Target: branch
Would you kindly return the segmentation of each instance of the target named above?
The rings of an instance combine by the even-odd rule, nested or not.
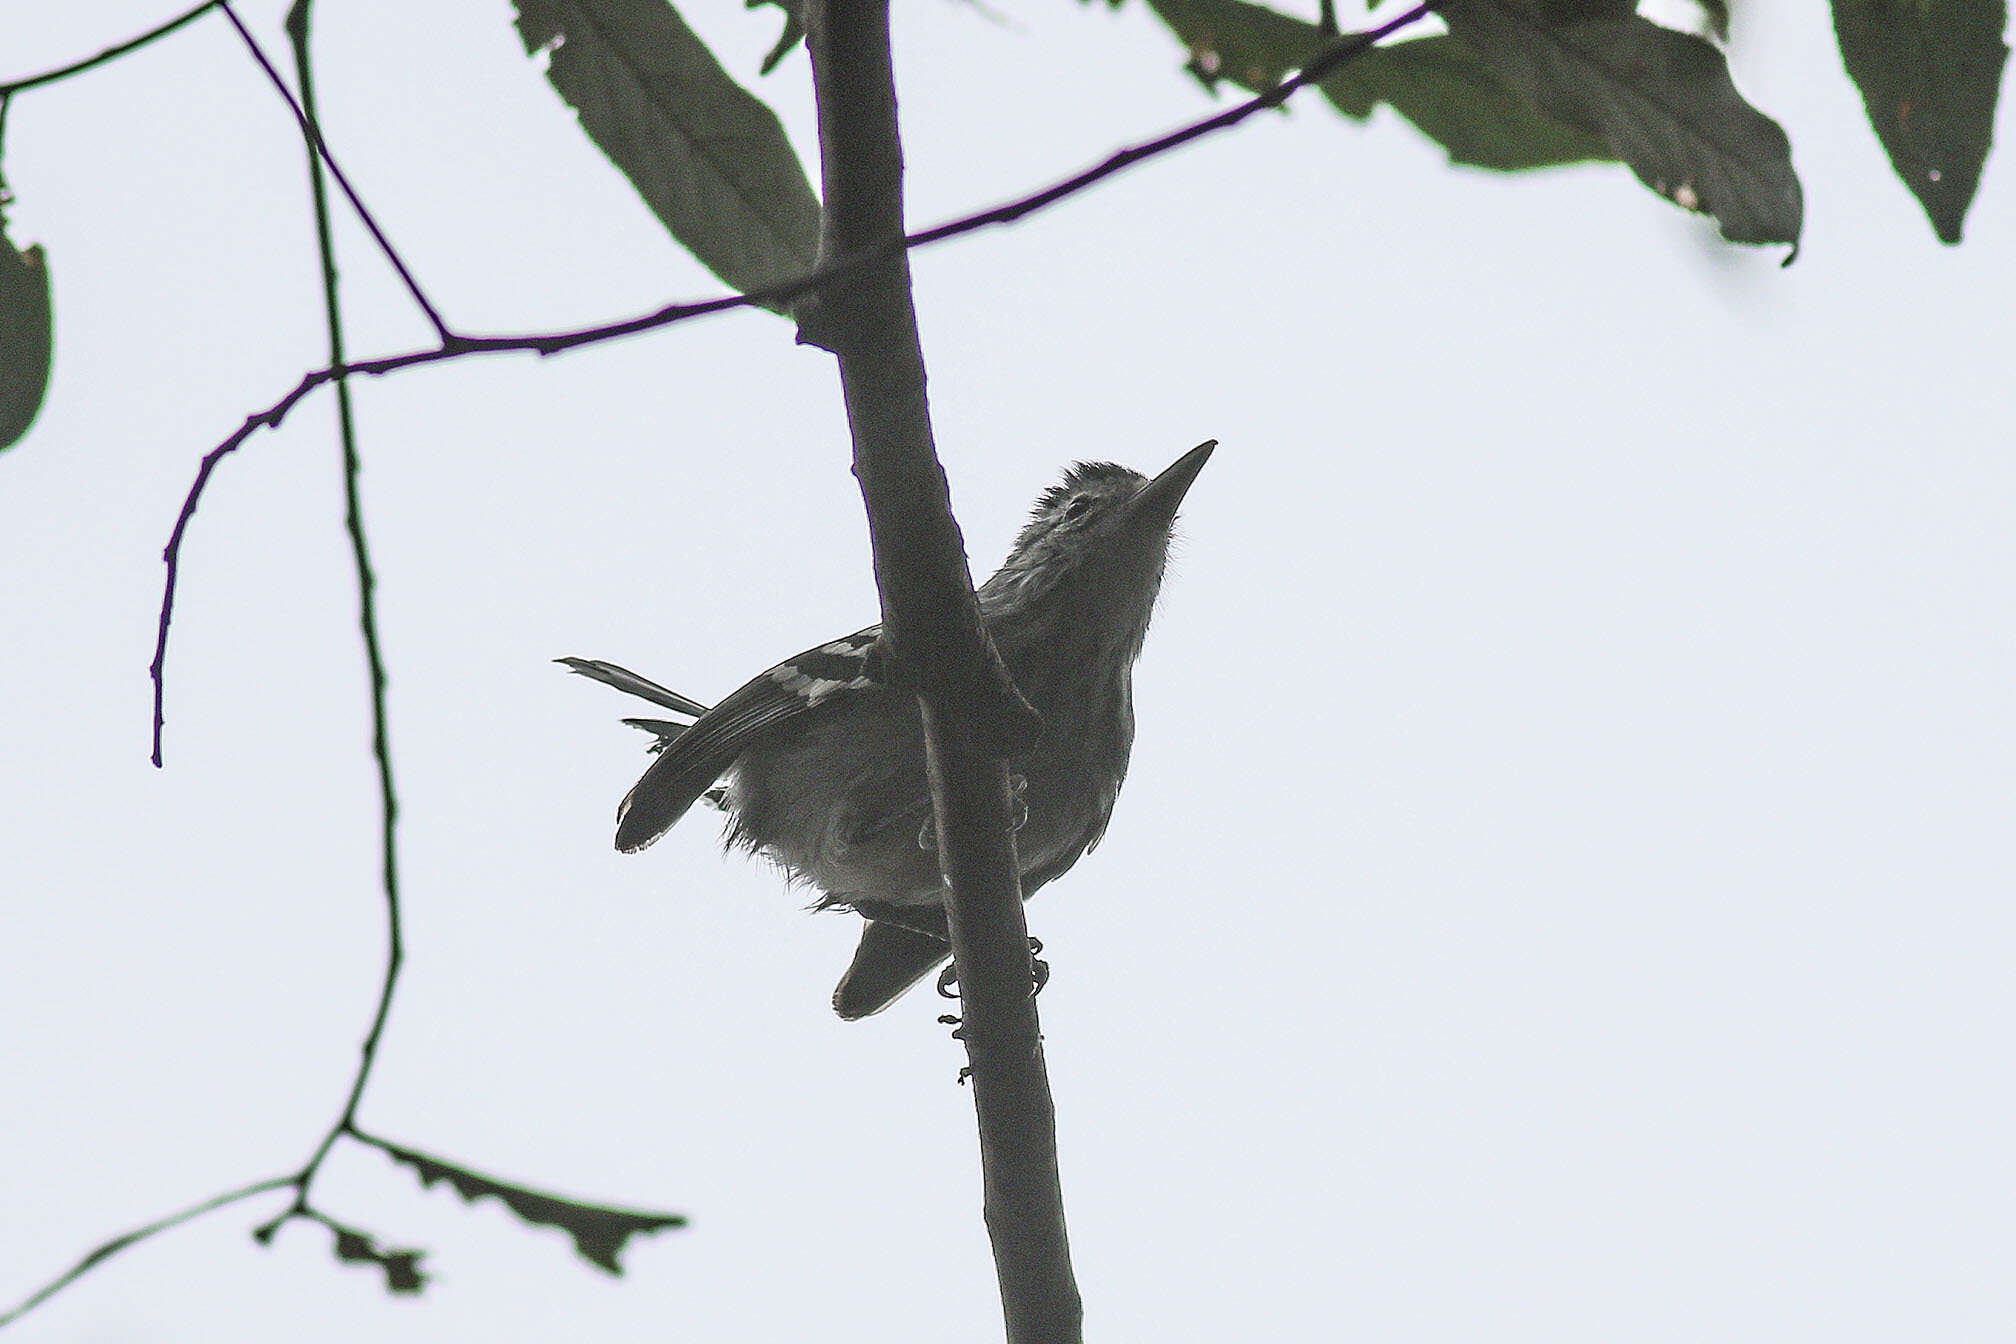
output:
[[[270,1178],[218,1195],[109,1240],[88,1253],[66,1272],[34,1292],[12,1309],[0,1314],[0,1328],[11,1324],[100,1263],[131,1246],[218,1208],[264,1193],[289,1187],[295,1183],[295,1177]]]
[[[1016,690],[982,621],[933,438],[906,252],[893,255],[826,287],[798,310],[804,337],[835,352],[838,362],[870,532],[888,647],[902,680],[918,691],[965,1040],[979,1122],[986,1212],[1010,1344],[1071,1344],[1081,1338],[1082,1308],[1069,1256],[1055,1143],[1055,1124],[1038,1025],[1011,810],[1007,757],[1034,738],[1037,716]],[[887,0],[813,0],[804,6],[817,98],[824,193],[821,255],[854,256],[902,238],[902,171]]]
[[[218,6],[219,0],[206,1],[157,27],[90,57],[59,68],[0,85],[0,95],[7,95],[63,80],[88,71],[143,47],[178,30]]]
[[[301,113],[315,218],[333,379],[337,385],[338,429],[345,469],[346,519],[360,591],[360,617],[370,675],[374,753],[378,764],[382,817],[383,888],[387,904],[389,952],[377,1010],[342,1112],[324,1135],[306,1164],[293,1175],[269,1179],[214,1198],[106,1243],[0,1319],[0,1327],[25,1313],[115,1252],[209,1210],[263,1192],[291,1187],[293,1202],[254,1234],[264,1243],[289,1219],[300,1218],[327,1224],[338,1237],[341,1255],[345,1237],[368,1239],[328,1217],[309,1203],[311,1185],[337,1139],[347,1134],[362,1139],[354,1119],[390,1009],[403,958],[395,840],[396,802],[388,746],[384,672],[373,603],[374,581],[364,534],[358,488],[359,465],[353,412],[346,375],[343,330],[320,136],[314,135],[315,106],[308,38],[309,0],[296,0],[287,20],[306,111]],[[206,478],[225,448],[206,456],[199,481]],[[187,522],[187,508],[175,531],[178,542]],[[236,26],[237,16],[224,4],[223,10]],[[292,401],[309,390],[305,382]],[[250,420],[240,438],[255,426]],[[163,605],[163,634],[168,610]],[[417,1288],[417,1270],[410,1281]]]
[[[314,112],[303,57],[302,39],[295,38],[297,68],[301,70],[302,101],[298,103],[249,30],[240,20],[228,0],[221,0],[221,9],[294,116],[311,156],[318,210],[324,208],[325,191],[319,173],[324,164],[420,308],[444,344],[453,340],[452,334],[337,163],[321,134]],[[305,31],[305,6],[298,5],[289,11],[288,22],[290,38],[294,37],[297,13]],[[318,228],[326,230],[328,222],[318,214]],[[332,364],[341,365],[340,353],[332,359]]]
[[[354,1131],[355,1117],[390,1010],[403,961],[396,836],[398,808],[389,748],[385,668],[375,610],[375,582],[363,521],[359,484],[361,467],[348,376],[340,372],[335,375],[338,431],[344,468],[346,524],[359,593],[359,620],[369,676],[373,753],[377,768],[381,813],[381,881],[387,909],[388,952],[385,973],[373,1022],[360,1050],[360,1063],[343,1111],[304,1170],[294,1207],[305,1213],[311,1179],[339,1135]],[[300,109],[314,211],[332,369],[344,369],[345,347],[331,216],[323,170],[327,152],[319,135],[309,45],[310,0],[296,0],[286,18],[305,112]],[[225,12],[237,23],[227,3]]]
[[[454,337],[337,163],[310,115],[306,115],[259,45],[227,0],[206,0],[190,10],[145,33],[93,56],[60,68],[0,85],[0,108],[17,92],[49,84],[86,72],[143,47],[182,28],[213,9],[221,9],[254,58],[292,112],[304,138],[322,158],[352,206],[444,343]]]
[[[647,332],[696,318],[739,309],[780,307],[905,250],[928,246],[988,227],[1015,222],[1110,177],[1208,134],[1230,128],[1261,111],[1279,106],[1297,91],[1333,73],[1386,36],[1416,22],[1433,10],[1426,3],[1374,29],[1345,37],[1316,57],[1302,72],[1229,109],[1152,140],[1121,149],[1093,167],[1026,196],[907,236],[877,240],[857,253],[827,260],[806,274],[753,291],[708,300],[675,302],[638,316],[589,327],[552,332],[485,337],[449,336],[438,346],[310,372],[273,404],[249,415],[239,429],[203,456],[163,552],[166,574],[150,677],[153,687],[152,763],[161,767],[165,696],[165,655],[184,535],[215,467],[260,428],[276,428],[302,399],[342,374],[382,375],[475,355],[525,353],[547,356]]]

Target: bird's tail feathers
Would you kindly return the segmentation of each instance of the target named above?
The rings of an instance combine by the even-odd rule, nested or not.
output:
[[[867,921],[850,967],[837,986],[833,998],[834,1009],[842,1019],[856,1020],[882,1011],[950,956],[951,948],[945,941],[910,929],[872,919]]]
[[[670,710],[696,718],[706,713],[708,707],[618,665],[600,660],[565,657],[555,660],[575,672]]]

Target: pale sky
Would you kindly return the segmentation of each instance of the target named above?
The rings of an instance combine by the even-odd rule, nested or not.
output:
[[[1076,457],[1156,468],[1216,437],[1137,679],[1138,747],[1106,843],[1029,907],[1055,975],[1042,1000],[1073,1246],[1094,1340],[1586,1341],[2001,1340],[2015,1311],[2010,834],[2016,799],[2016,473],[2010,440],[2011,171],[1992,158],[1962,248],[1941,249],[1870,135],[1818,5],[1738,8],[1737,81],[1790,131],[1809,206],[1803,254],[1734,249],[1611,166],[1507,179],[1460,170],[1389,114],[1358,127],[1314,99],[1136,171],[1032,220],[915,257],[937,432],[977,575],[996,565],[1034,496]],[[719,844],[703,814],[639,857],[610,848],[614,806],[646,761],[622,698],[554,668],[556,655],[607,657],[710,701],[782,656],[867,624],[876,605],[831,360],[761,313],[718,318],[559,358],[468,360],[357,388],[402,797],[408,969],[361,1119],[389,1138],[558,1194],[687,1213],[693,1225],[633,1245],[615,1281],[501,1210],[420,1188],[371,1149],[339,1148],[316,1191],[329,1213],[428,1257],[429,1291],[397,1300],[298,1222],[265,1251],[247,1236],[286,1196],[237,1204],[119,1256],[12,1328],[8,1344],[627,1339],[928,1342],[999,1337],[962,1057],[925,993],[854,1025],[826,1008],[857,929]],[[224,23],[213,17],[119,65],[17,99],[6,127],[14,238],[48,248],[59,334],[52,398],[30,438],[0,459],[0,831],[9,895],[0,905],[0,1308],[112,1234],[303,1161],[341,1105],[383,965],[373,777],[330,401],[318,397],[222,467],[191,532],[171,652],[166,771],[146,763],[160,551],[200,455],[323,359],[303,156],[289,120]],[[570,327],[718,293],[586,140],[516,41],[507,4],[322,3],[316,24],[323,117],[341,160],[449,319],[476,333]],[[924,226],[1018,195],[1211,109],[1143,5],[905,3],[897,18],[912,222]],[[158,22],[165,4],[14,5],[4,79],[62,63]],[[356,356],[416,348],[428,334],[355,226],[340,237]],[[691,5],[731,68],[750,81],[777,18]],[[759,87],[815,159],[803,53]],[[242,6],[277,55],[284,2]]]

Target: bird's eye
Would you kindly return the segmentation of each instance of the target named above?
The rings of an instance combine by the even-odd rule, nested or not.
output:
[[[1083,515],[1091,506],[1091,501],[1089,497],[1081,496],[1072,500],[1064,511],[1064,518],[1068,520],[1077,518]]]

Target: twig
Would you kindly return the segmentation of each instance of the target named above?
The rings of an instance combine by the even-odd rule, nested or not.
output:
[[[900,251],[932,245],[991,225],[1011,223],[1127,169],[1205,135],[1234,126],[1256,113],[1279,105],[1298,90],[1334,72],[1387,36],[1420,20],[1433,10],[1432,0],[1372,30],[1346,37],[1326,48],[1302,72],[1229,109],[1165,135],[1115,152],[1096,166],[1025,197],[821,264],[806,274],[756,290],[709,300],[671,303],[643,315],[596,326],[556,332],[488,337],[452,336],[436,347],[312,371],[270,407],[249,415],[241,427],[203,457],[163,552],[166,574],[150,677],[153,684],[152,762],[161,767],[165,693],[165,654],[184,535],[213,470],[221,459],[238,450],[257,428],[276,428],[305,396],[342,374],[381,375],[474,355],[509,353],[551,355],[657,329],[704,316],[743,308],[780,306]]]
[[[62,67],[0,85],[0,94],[8,94],[56,82],[85,72],[147,45],[178,30],[218,6],[220,0],[205,0],[205,2],[155,28],[124,42],[104,50],[96,55]]]
[[[403,958],[395,834],[397,806],[389,754],[384,668],[373,604],[374,580],[364,533],[358,484],[360,461],[356,446],[354,417],[344,365],[345,353],[331,220],[317,137],[310,132],[316,117],[308,37],[309,0],[296,0],[287,21],[302,92],[304,134],[317,235],[346,488],[346,521],[360,593],[360,618],[370,676],[374,754],[378,764],[382,817],[383,888],[387,905],[389,956],[377,1009],[343,1110],[302,1168],[290,1176],[271,1178],[219,1196],[105,1243],[0,1319],[0,1327],[18,1318],[114,1253],[208,1211],[257,1194],[291,1187],[295,1193],[291,1204],[259,1230],[266,1239],[289,1218],[305,1218],[343,1230],[308,1202],[313,1181],[336,1140],[346,1134],[361,1138],[354,1118],[387,1020]],[[204,478],[224,450],[205,456]],[[310,388],[306,382],[284,405],[289,406]],[[239,439],[256,427],[257,418],[248,422]],[[177,537],[186,525],[186,516],[177,526]],[[276,407],[272,423],[285,411]]]
[[[907,237],[905,246],[915,248],[969,232],[988,225],[1010,223],[1087,188],[1130,167],[1202,137],[1235,126],[1260,112],[1278,107],[1296,92],[1327,77],[1386,37],[1417,22],[1434,11],[1436,0],[1430,0],[1383,24],[1367,31],[1346,36],[1327,46],[1299,72],[1223,112],[1184,126],[1161,137],[1116,151],[1096,166],[1018,200]]]
[[[454,341],[455,337],[426,296],[404,262],[333,157],[311,109],[305,112],[247,27],[240,20],[228,0],[220,0],[221,9],[292,112],[313,157],[324,163],[351,205],[445,345]],[[318,165],[317,188],[318,200],[322,194]],[[290,35],[294,11],[289,12]],[[309,94],[304,81],[303,101]]]
[[[385,667],[375,609],[375,579],[365,533],[359,484],[361,462],[356,443],[354,415],[347,373],[335,376],[337,419],[344,469],[346,522],[359,594],[359,620],[369,674],[374,756],[377,768],[381,810],[382,887],[387,909],[388,954],[381,992],[372,1025],[361,1047],[359,1066],[343,1111],[303,1170],[294,1207],[305,1214],[313,1176],[339,1136],[351,1130],[389,1014],[404,958],[399,890],[396,836],[398,807],[389,744]],[[292,45],[304,111],[302,117],[324,293],[331,367],[341,371],[345,364],[345,346],[331,218],[322,167],[327,158],[318,129],[309,43],[310,0],[295,0],[285,22]]]
[[[211,1211],[256,1195],[289,1187],[296,1183],[297,1177],[286,1176],[266,1179],[213,1197],[107,1241],[88,1253],[66,1272],[37,1290],[15,1307],[0,1315],[0,1327],[11,1324],[100,1263],[130,1246]]]

